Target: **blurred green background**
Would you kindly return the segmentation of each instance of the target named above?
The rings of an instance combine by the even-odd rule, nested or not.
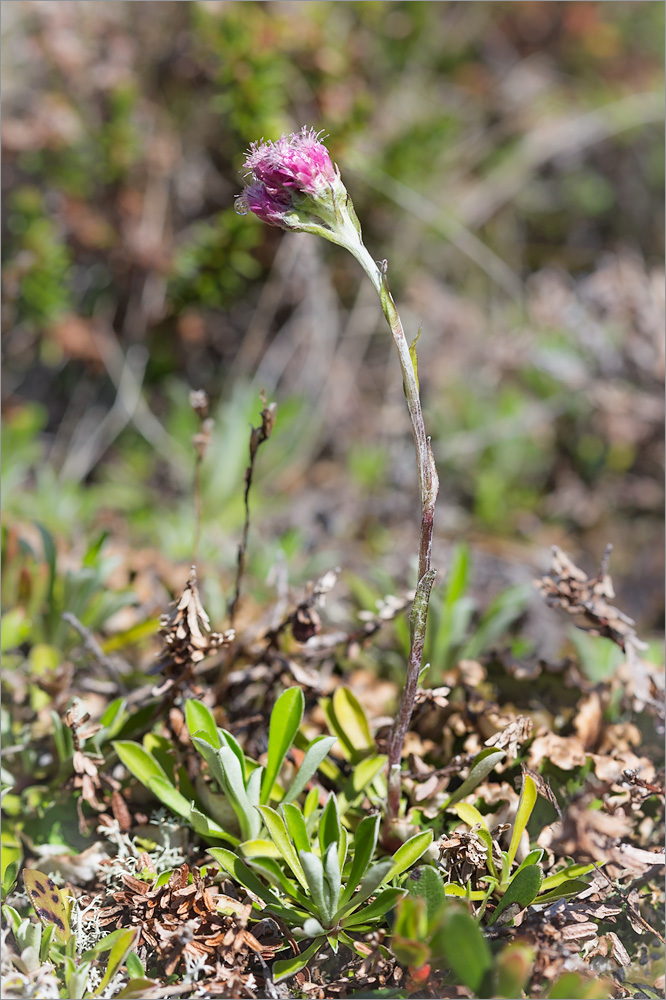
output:
[[[336,563],[379,592],[411,582],[417,525],[416,471],[398,367],[374,294],[351,257],[311,237],[284,233],[233,212],[247,144],[307,125],[322,129],[356,207],[370,252],[389,261],[391,283],[409,334],[424,326],[419,348],[422,395],[442,483],[434,562],[445,566],[452,544],[464,537],[473,548],[480,599],[547,568],[548,546],[558,542],[592,571],[609,540],[621,604],[648,633],[662,626],[664,9],[662,2],[21,2],[3,2],[3,526],[9,551],[29,561],[42,544],[31,525],[38,521],[74,561],[87,558],[105,534],[121,565],[115,585],[136,583],[148,563],[170,590],[168,563],[188,564],[193,552],[194,415],[187,404],[190,389],[206,388],[217,424],[204,467],[203,557],[211,611],[222,615],[243,515],[242,492],[250,421],[258,422],[260,389],[279,404],[276,432],[258,459],[250,567],[259,587],[284,554],[295,581]]]

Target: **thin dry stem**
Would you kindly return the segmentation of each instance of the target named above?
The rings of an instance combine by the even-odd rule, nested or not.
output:
[[[199,431],[193,436],[192,443],[196,452],[193,485],[195,524],[195,529],[193,549],[193,562],[196,566],[198,562],[203,510],[201,474],[203,461],[210,443],[213,421],[208,417],[209,403],[208,396],[204,390],[195,390],[190,393],[190,404],[199,419]]]
[[[130,667],[124,660],[108,656],[103,650],[91,630],[87,627],[70,611],[64,611],[61,618],[76,630],[83,641],[83,645],[86,650],[111,676],[122,693],[126,693],[127,689],[122,673],[123,666],[129,673]]]
[[[195,463],[193,488],[194,494],[195,522],[195,531],[193,547],[193,562],[196,566],[199,560],[199,550],[201,533],[202,513],[203,507],[202,503],[201,474],[202,456],[197,456]]]
[[[242,581],[245,569],[247,547],[250,524],[250,515],[249,498],[253,479],[256,456],[259,446],[270,437],[274,425],[277,408],[277,403],[266,404],[266,399],[262,389],[261,398],[263,406],[261,416],[262,422],[259,428],[252,427],[250,438],[250,462],[245,473],[245,489],[244,493],[245,519],[241,539],[238,550],[235,594],[229,605],[230,624],[234,625],[236,613],[240,599]]]
[[[384,314],[391,330],[402,370],[403,382],[415,445],[420,496],[420,510],[421,516],[417,588],[410,618],[410,649],[405,683],[399,708],[388,743],[389,768],[387,814],[389,823],[397,818],[400,804],[400,767],[403,748],[414,706],[421,669],[430,594],[436,573],[431,567],[431,556],[435,508],[439,487],[439,482],[429,438],[426,433],[421,404],[417,372],[398,312],[388,286],[386,260],[378,267],[362,244],[355,254],[378,292]]]

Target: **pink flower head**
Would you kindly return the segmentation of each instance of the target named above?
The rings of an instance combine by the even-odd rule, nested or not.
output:
[[[282,191],[271,191],[258,181],[245,188],[243,194],[236,198],[236,209],[242,214],[246,214],[248,209],[264,222],[271,225],[280,226],[284,224],[285,214],[290,211],[292,206],[291,198]]]
[[[338,175],[331,161],[328,151],[314,130],[303,127],[300,132],[282,136],[277,142],[252,143],[244,166],[252,175],[254,181],[264,184],[268,189],[284,189],[315,196],[324,188],[335,182]]]
[[[314,130],[303,127],[300,132],[284,135],[275,142],[252,143],[244,165],[249,175],[250,182],[240,199],[240,209],[247,208],[268,224],[293,228],[285,216],[304,207],[304,198],[309,202],[308,206],[316,214],[314,202],[330,202],[333,195],[333,189],[339,185],[339,172],[332,162],[328,151]]]

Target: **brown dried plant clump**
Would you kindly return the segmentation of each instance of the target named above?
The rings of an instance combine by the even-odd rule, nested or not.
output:
[[[248,996],[249,967],[252,955],[260,955],[264,961],[271,960],[280,944],[279,939],[263,944],[247,928],[252,906],[220,893],[217,887],[207,885],[198,868],[193,867],[191,883],[189,865],[183,864],[171,874],[167,883],[156,887],[151,883],[128,873],[123,875],[124,889],[113,894],[114,903],[102,909],[99,921],[101,926],[112,928],[138,927],[137,953],[147,967],[157,964],[161,974],[169,977],[192,962],[202,963],[208,975],[205,984],[210,992],[220,991],[220,995]],[[141,859],[145,869],[155,875],[150,858],[145,853]]]
[[[90,830],[83,809],[84,801],[97,812],[101,812],[107,807],[98,798],[103,789],[103,783],[112,789],[113,798],[119,798],[119,783],[109,774],[100,774],[99,767],[105,764],[104,757],[95,751],[83,751],[85,741],[96,734],[103,727],[98,723],[90,723],[90,713],[80,714],[80,705],[77,699],[65,713],[64,722],[71,734],[73,747],[72,766],[74,774],[68,781],[68,786],[82,793],[76,798],[79,832],[86,837]]]
[[[607,571],[612,545],[607,545],[597,574],[590,578],[557,546],[553,546],[550,573],[534,583],[547,605],[560,609],[572,617],[575,626],[592,634],[611,639],[625,654],[625,660],[616,671],[615,682],[621,686],[623,704],[630,706],[634,712],[641,712],[647,708],[664,723],[664,692],[665,676],[661,667],[652,663],[643,655],[649,646],[639,638],[634,627],[634,620],[609,602],[615,597],[612,581]]]
[[[212,651],[229,644],[235,639],[235,631],[230,629],[220,633],[211,630],[209,617],[204,608],[198,591],[196,568],[192,566],[186,585],[179,599],[172,604],[172,610],[162,616],[160,620],[160,632],[164,640],[163,647],[158,656],[153,672],[160,672],[167,678],[155,693],[160,694],[194,682],[194,668]]]
[[[572,616],[577,627],[611,639],[624,651],[629,644],[637,648],[642,647],[634,628],[635,621],[609,602],[616,597],[608,568],[612,545],[607,545],[598,573],[590,578],[557,546],[553,546],[550,573],[534,583],[548,606],[559,608]]]

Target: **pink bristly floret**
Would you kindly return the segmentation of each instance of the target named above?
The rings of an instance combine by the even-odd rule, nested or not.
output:
[[[253,181],[264,186],[269,196],[283,191],[315,196],[336,180],[337,174],[326,148],[314,130],[304,127],[300,132],[283,136],[275,142],[261,142],[252,145],[245,162],[246,169],[251,173]]]
[[[241,197],[247,208],[268,225],[282,226],[285,214],[291,209],[291,198],[283,190],[268,190],[261,182],[255,182],[246,188]]]

